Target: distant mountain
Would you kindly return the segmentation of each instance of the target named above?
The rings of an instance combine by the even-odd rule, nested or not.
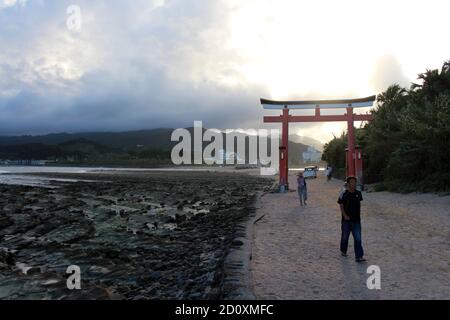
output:
[[[36,136],[0,136],[0,159],[39,159],[75,157],[77,159],[83,159],[102,156],[103,159],[109,154],[128,154],[138,158],[156,157],[159,155],[170,156],[170,151],[177,142],[171,142],[171,136],[174,129],[164,128],[157,129],[122,132],[102,132],[80,133],[61,133]],[[295,165],[302,164],[302,158],[303,152],[307,150],[309,144],[322,151],[322,145],[317,141],[313,139],[296,135],[291,135],[289,145],[289,161],[291,165]],[[187,128],[193,138],[194,128]],[[224,147],[226,147],[225,133],[222,133],[224,143]],[[246,155],[248,160],[248,141],[247,139]],[[245,135],[245,133],[236,132],[238,136]],[[203,147],[209,144],[209,142],[204,142]],[[298,141],[310,141],[308,144]],[[270,149],[270,140],[268,146]]]
[[[43,159],[56,158],[64,156],[64,152],[58,146],[54,146],[37,143],[29,143],[31,144],[26,144],[6,146],[0,146],[0,159],[11,159],[9,160],[27,159],[31,160],[32,159],[37,160]]]
[[[57,145],[74,140],[85,139],[104,146],[112,148],[127,149],[132,149],[139,145],[157,148],[167,148],[171,146],[170,139],[173,129],[169,129],[161,128],[162,129],[142,130],[138,131],[118,132],[62,133],[34,136],[0,136],[0,145],[17,145],[39,143],[49,145]]]
[[[78,139],[72,140],[59,144],[59,148],[67,154],[77,153],[80,154],[93,154],[112,153],[117,152],[117,149],[111,148],[89,140],[84,138],[80,138]]]
[[[85,139],[76,139],[56,145],[51,145],[39,143],[20,144],[16,145],[0,146],[0,159],[25,160],[39,160],[58,159],[70,157],[74,157],[77,158],[109,153],[116,153],[117,149],[110,148]]]
[[[300,143],[296,143],[292,141],[289,141],[289,150],[288,159],[289,165],[295,165],[293,166],[302,165],[303,163],[303,152],[307,151],[308,146]]]
[[[299,143],[310,146],[314,147],[317,150],[321,152],[323,151],[323,146],[325,145],[319,141],[309,137],[301,136],[296,134],[293,134],[289,135],[289,140],[294,142]]]

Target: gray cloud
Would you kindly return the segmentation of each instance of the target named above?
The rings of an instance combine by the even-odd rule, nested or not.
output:
[[[236,74],[233,65],[239,55],[225,49],[222,42],[226,37],[227,10],[221,1],[192,1],[168,0],[160,7],[161,1],[153,2],[138,0],[132,2],[115,0],[103,1],[75,1],[81,8],[83,23],[80,32],[71,32],[66,27],[66,8],[72,1],[49,1],[41,0],[8,7],[0,11],[0,39],[3,49],[0,56],[0,134],[29,134],[66,131],[105,130],[122,130],[161,127],[179,127],[192,125],[194,120],[203,120],[208,127],[231,128],[260,124],[262,111],[257,98],[267,95],[267,89],[249,84],[237,86],[226,86],[220,79]]]
[[[354,28],[354,21],[330,33],[332,25],[309,29],[297,35],[298,24],[285,24],[286,6],[277,2],[253,0],[245,12],[236,25],[232,24],[242,6],[237,0],[95,0],[0,0],[0,134],[31,134],[66,131],[121,130],[163,127],[179,127],[192,126],[194,120],[203,120],[206,127],[229,128],[256,128],[262,126],[262,115],[276,112],[262,111],[258,98],[274,96],[285,87],[292,99],[355,97],[366,91],[370,94],[383,91],[394,82],[406,87],[416,71],[420,72],[425,59],[441,63],[441,56],[428,51],[421,54],[417,45],[417,35],[411,36],[414,41],[398,42],[392,28],[400,24],[396,14],[379,29],[367,24],[364,29]],[[69,31],[66,25],[68,5],[80,5],[82,16],[82,26],[79,32]],[[444,36],[447,19],[432,19],[443,26],[438,28],[432,23],[425,24],[422,32],[426,41],[433,34],[433,45],[447,45],[438,34],[428,30],[440,30]],[[370,84],[366,83],[374,58],[362,52],[371,47],[373,37],[384,39],[377,53],[394,52],[377,59]],[[310,123],[294,126],[305,130],[304,134],[317,135],[321,132],[340,131],[338,127]],[[347,54],[335,54],[347,50],[347,42],[359,35],[365,35],[355,40],[361,48],[354,56],[364,55],[364,59],[345,59]],[[383,13],[393,5],[390,1],[373,7]],[[305,12],[315,8],[312,2],[305,1],[297,6],[305,6]],[[285,34],[299,36],[299,42],[283,39]],[[334,51],[320,50],[322,43],[332,47]],[[365,9],[362,5],[355,12],[347,11],[352,16]],[[427,4],[430,13],[438,5]],[[412,19],[402,15],[405,23],[411,23]],[[415,13],[423,15],[423,9],[417,7]],[[331,135],[327,133],[320,137],[324,140]],[[286,22],[295,20],[296,12]],[[440,47],[440,52],[447,52],[446,47]],[[286,76],[287,81],[275,81]],[[335,35],[346,35],[342,40]]]

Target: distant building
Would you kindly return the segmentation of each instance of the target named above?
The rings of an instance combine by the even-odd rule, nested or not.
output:
[[[244,161],[245,159],[240,158],[237,153],[233,152],[227,152],[223,149],[222,149],[218,151],[219,157],[223,159],[224,164],[226,164],[227,161],[232,161],[236,163],[239,161]]]
[[[231,152],[227,152],[223,149],[220,149],[218,152],[218,158],[223,159],[223,164],[226,164],[228,160],[238,163],[236,162],[242,159],[239,157],[238,157],[237,153]],[[214,161],[217,159],[215,158],[206,158],[205,156],[205,160],[210,161]]]
[[[28,160],[0,160],[0,164],[2,165],[17,166],[44,166],[51,161],[43,160],[30,160],[26,159]]]
[[[316,163],[320,162],[322,157],[322,153],[311,146],[308,146],[308,147],[307,151],[303,152],[303,162],[306,163]]]

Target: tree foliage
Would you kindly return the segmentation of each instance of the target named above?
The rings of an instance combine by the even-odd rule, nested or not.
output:
[[[446,61],[440,70],[429,70],[418,75],[419,83],[413,83],[409,89],[403,88],[396,84],[391,86],[377,97],[377,109],[373,112],[374,120],[368,123],[363,127],[356,130],[357,143],[363,147],[364,153],[365,178],[366,182],[382,182],[392,190],[419,191],[450,191],[450,61]],[[345,167],[345,151],[338,151],[337,148],[345,149],[347,137],[343,134],[340,138],[335,138],[325,145],[323,159],[339,168]]]

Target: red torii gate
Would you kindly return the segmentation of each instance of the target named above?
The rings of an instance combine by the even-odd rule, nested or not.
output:
[[[366,98],[356,99],[328,100],[294,101],[274,101],[265,99],[261,99],[261,103],[265,109],[278,110],[282,110],[282,116],[264,116],[264,123],[282,123],[282,139],[280,149],[279,176],[280,189],[289,190],[288,177],[288,154],[289,122],[335,122],[346,121],[348,125],[348,149],[346,162],[347,164],[346,176],[358,176],[362,177],[362,156],[360,151],[355,155],[356,146],[354,130],[354,121],[372,121],[374,117],[370,114],[361,115],[352,113],[354,108],[367,107],[373,106],[373,102],[376,100],[376,96],[371,96]],[[315,116],[294,116],[289,114],[289,109],[315,109]],[[321,115],[320,110],[321,109],[346,108],[347,113],[343,115]]]

